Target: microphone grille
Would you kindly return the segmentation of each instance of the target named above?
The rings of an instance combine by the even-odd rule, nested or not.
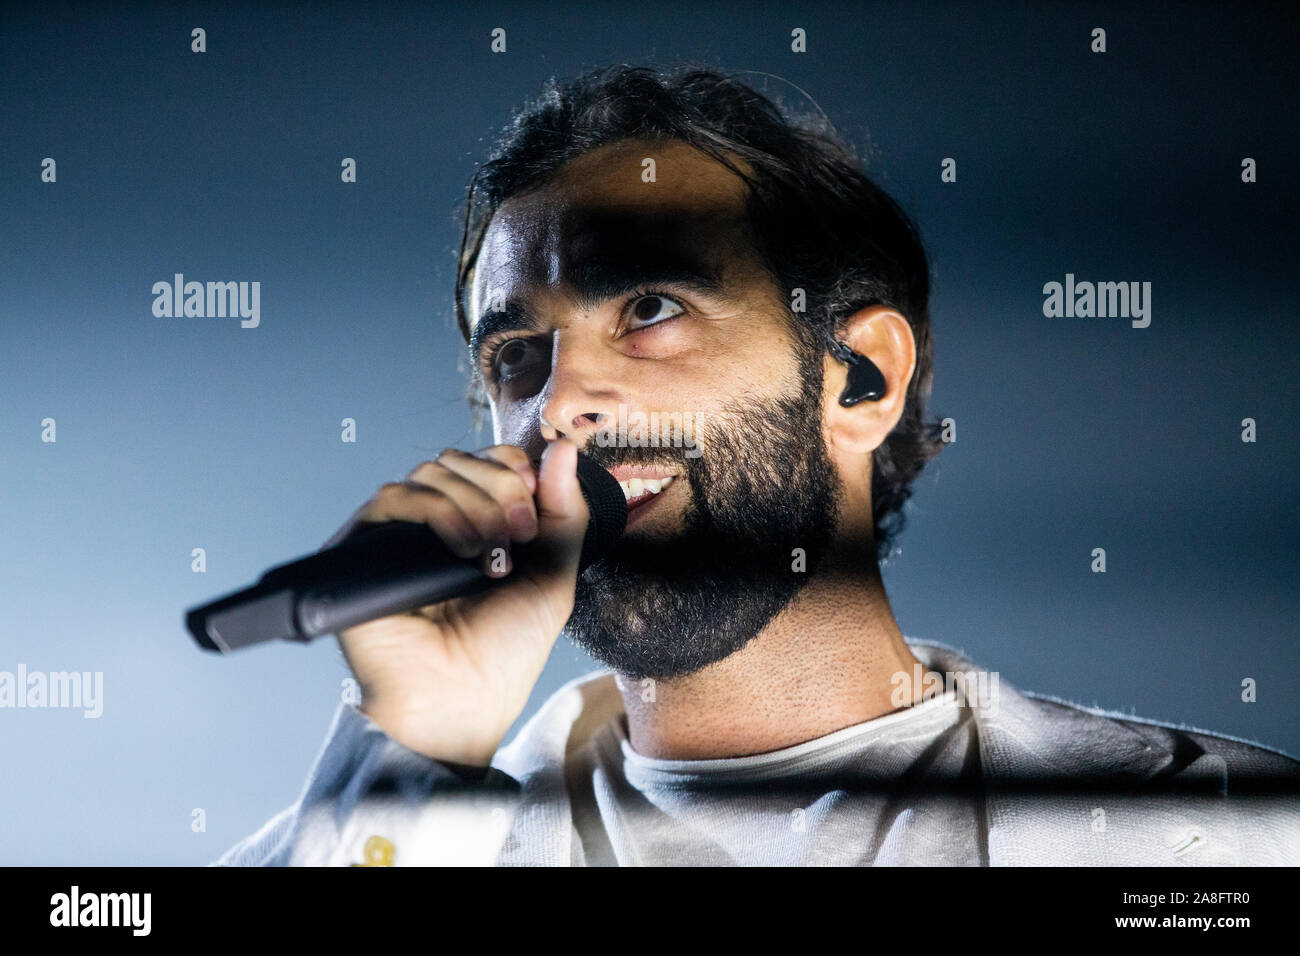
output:
[[[579,453],[577,457],[577,479],[590,513],[590,519],[586,532],[580,562],[580,571],[601,558],[613,545],[624,532],[628,515],[625,496],[619,484],[609,472],[586,455]]]

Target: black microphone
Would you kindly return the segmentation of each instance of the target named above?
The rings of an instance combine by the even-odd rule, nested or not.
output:
[[[303,558],[269,569],[255,585],[186,612],[186,626],[201,648],[224,653],[277,638],[303,642],[369,621],[482,590],[505,578],[490,578],[472,563],[456,557],[427,525],[402,520],[361,525],[339,544]],[[622,488],[609,472],[579,452],[576,477],[590,513],[580,560],[580,571],[601,558],[623,534],[628,512]],[[526,562],[526,548],[521,548],[514,564]]]

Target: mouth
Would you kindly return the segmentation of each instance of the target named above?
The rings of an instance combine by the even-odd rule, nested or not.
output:
[[[618,482],[623,491],[630,518],[633,513],[658,499],[679,476],[667,472],[621,466],[610,469],[610,473]]]
[[[663,479],[644,479],[634,478],[627,481],[619,481],[620,486],[623,490],[627,507],[630,512],[648,503],[665,490],[674,479],[674,475]]]

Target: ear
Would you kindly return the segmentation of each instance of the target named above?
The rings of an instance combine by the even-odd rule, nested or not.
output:
[[[823,399],[824,425],[828,444],[846,454],[868,456],[882,443],[901,418],[905,406],[907,391],[916,364],[916,345],[909,323],[900,313],[886,306],[871,306],[858,311],[841,323],[837,339],[852,351],[874,363],[885,379],[885,394],[879,401],[864,401],[845,409],[838,400],[846,385],[848,371],[847,366],[828,352],[824,357],[825,387]]]

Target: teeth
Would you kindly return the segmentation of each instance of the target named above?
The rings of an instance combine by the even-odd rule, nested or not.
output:
[[[629,500],[640,496],[647,492],[654,494],[659,493],[668,487],[670,483],[674,480],[675,476],[668,476],[661,479],[649,478],[633,478],[619,482],[625,494],[625,499]]]

